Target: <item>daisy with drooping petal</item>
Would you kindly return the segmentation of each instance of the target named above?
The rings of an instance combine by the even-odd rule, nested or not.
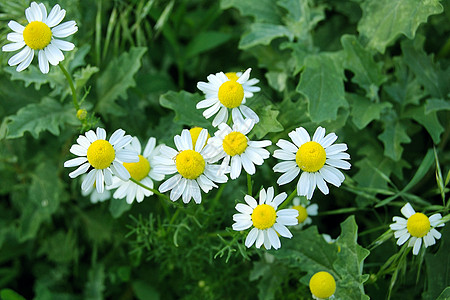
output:
[[[269,151],[263,148],[272,145],[271,140],[255,141],[250,141],[246,135],[250,132],[254,125],[254,120],[250,119],[246,119],[245,121],[243,120],[234,123],[232,128],[225,123],[221,123],[218,128],[220,128],[209,141],[207,147],[207,152],[212,158],[212,163],[224,158],[222,165],[228,167],[231,161],[231,169],[230,176],[232,180],[240,177],[242,166],[248,174],[252,175],[256,173],[255,165],[262,165],[265,159],[267,159],[270,155]]]
[[[104,190],[103,193],[98,193],[96,189],[94,184],[86,190],[81,190],[81,194],[85,197],[89,196],[91,203],[96,204],[94,203],[102,202],[108,200],[111,196],[111,192],[108,190]],[[83,173],[82,177],[82,181],[83,179],[83,182],[87,175]]]
[[[289,208],[296,209],[299,213],[299,214],[297,218],[298,220],[298,225],[295,227],[301,228],[304,226],[312,223],[312,220],[310,216],[316,216],[318,213],[318,204],[314,203],[315,204],[311,204],[309,200],[306,205],[302,204],[299,197],[295,197],[293,200],[293,206]]]
[[[246,98],[253,96],[253,92],[244,89],[244,86],[248,85],[251,68],[249,68],[236,80],[230,79],[222,72],[221,72],[207,76],[208,82],[198,82],[197,88],[204,92],[206,99],[199,102],[196,106],[197,109],[207,108],[203,113],[204,117],[208,119],[213,115],[217,114],[212,123],[215,128],[221,123],[225,123],[228,119],[228,109],[231,109],[237,113],[241,114],[246,118],[252,119],[257,123],[259,122],[259,118],[254,111],[245,105]]]
[[[104,188],[104,184],[111,185],[113,174],[127,181],[130,177],[128,170],[123,166],[122,162],[126,162],[130,163],[139,161],[138,154],[132,150],[122,149],[131,142],[132,138],[130,135],[125,135],[125,131],[121,129],[117,129],[112,135],[108,141],[106,141],[106,131],[102,128],[97,128],[95,132],[91,130],[78,137],[77,144],[72,145],[70,152],[80,157],[68,160],[64,163],[64,167],[71,167],[80,166],[68,175],[73,179],[80,175],[86,173],[91,166],[92,168],[83,181],[81,186],[82,190],[87,190],[95,184],[98,192],[103,194]]]
[[[314,274],[311,278],[309,283],[309,287],[313,297],[313,299],[319,300],[324,299],[334,299],[334,294],[336,290],[336,282],[333,276],[329,273],[325,271],[321,271]]]
[[[160,150],[160,156],[155,157],[160,164],[154,168],[159,172],[166,174],[176,174],[160,185],[159,190],[162,193],[171,190],[170,195],[170,200],[175,201],[182,197],[184,203],[188,203],[192,197],[197,204],[201,203],[202,199],[200,189],[207,193],[213,188],[218,188],[215,183],[223,183],[227,181],[226,171],[218,165],[212,165],[204,156],[207,137],[207,129],[202,129],[195,144],[192,143],[192,137],[189,130],[184,129],[181,134],[174,137],[174,140],[177,150],[167,146],[163,145]]]
[[[132,163],[125,163],[123,164],[133,179],[148,187],[153,188],[153,180],[160,181],[164,179],[164,174],[154,170],[158,163],[155,157],[160,154],[159,150],[160,146],[156,147],[156,139],[152,136],[148,141],[143,153],[142,150],[141,144],[137,137],[133,137],[132,142],[125,148],[138,153],[139,161]],[[152,195],[154,193],[130,180],[123,180],[118,177],[113,177],[113,183],[106,188],[113,189],[117,188],[113,195],[115,199],[122,199],[126,197],[127,204],[131,204],[135,198],[138,203],[142,202],[144,198]]]
[[[445,225],[444,223],[440,223],[442,218],[441,213],[434,214],[428,218],[424,213],[416,213],[412,206],[408,203],[401,208],[401,213],[407,218],[397,217],[393,217],[394,223],[390,225],[390,228],[395,231],[394,236],[398,238],[397,245],[403,245],[409,238],[408,247],[413,247],[413,255],[418,255],[422,245],[422,240],[425,247],[426,248],[436,243],[436,239],[441,239],[441,234],[434,227],[441,227]]]
[[[232,226],[233,230],[240,231],[253,227],[246,237],[245,244],[248,248],[255,244],[258,249],[263,245],[268,251],[272,247],[277,250],[282,246],[278,234],[289,239],[293,236],[286,226],[298,225],[298,211],[294,209],[282,209],[277,211],[278,206],[288,197],[284,192],[274,197],[274,190],[272,186],[266,190],[262,189],[259,194],[259,204],[251,195],[247,195],[243,198],[247,204],[237,203],[236,210],[240,213],[232,215],[235,222]]]
[[[316,186],[326,195],[329,191],[326,181],[338,187],[339,187],[346,177],[337,168],[348,170],[351,166],[350,163],[343,160],[350,159],[350,154],[343,152],[348,149],[345,143],[331,145],[338,138],[333,132],[325,136],[325,129],[321,127],[317,128],[312,139],[303,127],[299,127],[288,134],[294,143],[281,139],[276,143],[281,149],[275,150],[273,156],[284,161],[274,165],[273,171],[283,173],[276,182],[280,185],[284,185],[295,179],[302,170],[302,173],[297,184],[297,191],[298,195],[307,197],[307,199],[311,199]]]
[[[15,32],[7,34],[7,39],[12,42],[2,47],[2,50],[6,52],[16,51],[22,49],[21,51],[10,58],[8,64],[11,66],[19,65],[16,69],[19,72],[27,68],[32,61],[36,50],[37,52],[40,71],[45,74],[49,72],[49,63],[53,65],[57,65],[64,59],[64,55],[62,51],[70,51],[74,49],[74,44],[60,39],[67,37],[77,32],[78,28],[75,21],[70,21],[59,24],[65,16],[66,11],[56,4],[48,15],[44,4],[33,2],[24,12],[29,23],[25,27],[14,21],[9,21],[8,26]]]

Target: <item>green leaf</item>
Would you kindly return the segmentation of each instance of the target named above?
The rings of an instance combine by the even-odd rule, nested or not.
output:
[[[406,132],[406,126],[402,123],[397,121],[397,122],[386,124],[383,132],[377,137],[382,141],[384,145],[384,155],[394,160],[394,161],[398,161],[401,159],[403,151],[402,143],[410,143],[411,140]]]
[[[41,86],[48,83],[52,79],[47,74],[43,74],[35,65],[30,65],[27,69],[21,72],[17,72],[15,67],[4,67],[5,72],[11,74],[11,80],[20,80],[24,82],[25,87],[29,87],[33,83],[36,90],[40,90]]]
[[[159,300],[160,298],[160,294],[159,294],[157,289],[148,283],[141,280],[139,281],[134,281],[132,284],[133,289],[137,299],[142,300]]]
[[[425,104],[425,114],[430,114],[428,113],[445,110],[450,110],[450,102],[449,100],[435,99],[428,99]]]
[[[423,49],[424,37],[418,36],[414,41],[406,40],[401,43],[401,47],[403,54],[403,59],[406,64],[414,74],[416,76],[417,80],[424,88],[427,93],[433,97],[440,98],[444,98],[450,91],[450,87],[448,83],[450,78],[450,67],[446,71],[442,71],[439,66],[433,63],[433,57],[427,55]]]
[[[60,264],[69,263],[78,259],[79,255],[79,250],[77,247],[78,242],[76,236],[71,229],[68,232],[58,231],[51,236],[47,236],[45,240],[43,241],[37,255],[45,254],[48,260]]]
[[[255,18],[255,22],[266,22],[276,24],[280,24],[281,20],[278,13],[278,9],[275,1],[271,0],[264,0],[258,1],[257,6],[253,0],[222,0],[220,4],[221,9],[227,9],[233,7],[239,10],[242,15],[247,16],[251,16]]]
[[[396,1],[386,0],[366,0],[361,5],[363,15],[358,24],[358,30],[367,47],[374,49],[382,53],[385,53],[385,48],[396,40],[401,33],[411,39],[414,38],[416,31],[420,24],[426,22],[430,15],[442,13],[443,9],[442,5],[436,0],[423,1],[421,0],[400,0]]]
[[[243,35],[239,43],[239,48],[244,50],[253,47],[257,45],[269,45],[272,40],[276,38],[283,37],[287,37],[291,42],[294,38],[294,35],[285,26],[272,24],[262,23],[254,23],[250,25],[250,31]]]
[[[392,104],[388,102],[375,102],[371,101],[365,97],[362,97],[356,94],[346,94],[346,98],[351,102],[351,112],[352,120],[355,125],[358,129],[364,129],[368,124],[374,120],[379,120],[381,112],[386,109],[392,108]]]
[[[428,280],[427,289],[424,295],[424,299],[437,299],[440,294],[445,293],[444,289],[450,286],[450,258],[448,254],[448,250],[450,245],[450,231],[447,225],[441,229],[438,229],[442,235],[441,239],[436,241],[436,245],[431,246],[432,248],[439,247],[439,249],[434,255],[430,247],[425,256],[425,264],[427,272],[426,272]],[[446,292],[450,295],[449,291]]]
[[[78,90],[86,85],[87,82],[92,76],[93,75],[99,71],[99,68],[90,66],[91,65],[87,65],[87,66],[81,69],[77,72],[74,75],[74,83],[76,90]]]
[[[232,34],[216,31],[205,31],[207,32],[202,32],[195,36],[191,42],[187,45],[185,56],[186,59],[199,55],[201,53],[208,51],[217,47],[227,42],[232,38]]]
[[[196,126],[210,129],[212,120],[208,120],[203,117],[202,112],[204,111],[196,109],[196,104],[204,98],[198,94],[192,94],[188,92],[184,91],[176,92],[170,91],[160,96],[160,105],[167,108],[172,109],[175,113],[174,122],[182,125],[186,125],[192,127]]]
[[[3,300],[26,300],[24,297],[14,291],[10,289],[2,289],[0,292],[0,298]]]
[[[137,73],[141,66],[141,60],[147,49],[143,47],[132,47],[129,52],[124,52],[118,57],[111,60],[104,71],[102,72],[97,81],[98,102],[95,110],[103,114],[109,113],[113,115],[121,115],[121,108],[115,103],[118,98],[127,99],[127,92],[128,88],[137,86],[133,77]]]
[[[446,287],[448,288],[445,288],[436,300],[446,300],[450,299],[450,287]]]
[[[50,161],[45,161],[38,165],[34,172],[31,174],[32,178],[28,191],[28,198],[23,199],[23,211],[20,220],[20,224],[18,230],[20,242],[33,238],[37,233],[42,222],[49,220],[53,214],[57,211],[59,204],[67,199],[67,195],[64,189],[64,185],[58,175],[58,167]]]
[[[247,99],[246,105],[252,109],[259,116],[260,120],[255,126],[252,130],[252,134],[254,134],[259,139],[263,138],[267,134],[273,132],[280,132],[283,130],[283,126],[281,124],[277,119],[280,112],[271,102],[271,101],[261,94],[257,94],[251,98]]]
[[[132,206],[126,202],[126,199],[119,199],[111,198],[110,201],[109,210],[113,218],[118,218],[125,212],[131,209]]]
[[[319,123],[329,120],[335,120],[337,116],[337,112],[339,108],[348,106],[345,96],[343,80],[344,74],[341,62],[338,55],[327,53],[320,53],[322,54],[308,56],[305,60],[305,69],[301,76],[297,91],[305,96],[308,100],[308,109],[312,122]]]
[[[341,37],[341,42],[344,49],[345,58],[344,63],[344,67],[355,74],[351,81],[362,87],[366,92],[367,97],[372,100],[378,99],[378,89],[387,78],[382,72],[382,64],[375,62],[372,54],[361,46],[355,36],[351,35],[345,35]]]
[[[4,138],[3,134],[6,134],[6,138],[10,139],[22,137],[27,130],[33,137],[37,139],[41,131],[48,131],[55,135],[60,135],[60,128],[63,128],[65,124],[75,125],[79,123],[75,115],[75,111],[71,103],[64,105],[53,99],[45,97],[39,104],[30,104],[20,109],[15,115],[6,117],[3,122],[2,126],[6,126],[6,132],[4,132],[0,138]]]
[[[411,118],[423,126],[429,133],[433,140],[434,144],[439,144],[441,135],[444,131],[444,129],[440,123],[437,117],[437,113],[433,112],[426,114],[425,111],[425,106],[418,107],[412,108],[407,111],[403,114],[403,117]]]
[[[271,300],[275,299],[276,293],[280,288],[284,280],[288,280],[288,270],[283,265],[271,262],[267,258],[266,261],[258,261],[253,264],[253,268],[250,273],[249,280],[252,281],[259,280],[257,285],[258,289],[258,300]]]
[[[106,287],[105,286],[105,268],[103,264],[96,264],[92,266],[88,273],[88,277],[84,291],[84,299],[97,300],[103,300],[104,298],[103,294]]]
[[[336,241],[337,246],[340,247],[340,251],[334,264],[333,265],[340,278],[337,285],[336,293],[336,297],[343,299],[370,299],[364,292],[364,282],[368,279],[368,275],[362,275],[364,259],[370,254],[370,251],[358,245],[357,240],[358,234],[357,230],[358,228],[354,216],[350,216],[345,221],[341,223],[341,234]]]

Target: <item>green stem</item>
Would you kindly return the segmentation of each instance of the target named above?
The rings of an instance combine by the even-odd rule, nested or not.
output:
[[[170,200],[171,199],[167,196],[161,193],[155,189],[149,187],[134,179],[130,177],[130,181],[131,181],[140,186],[152,192],[157,195],[166,199],[166,200]]]
[[[58,65],[65,76],[69,84],[71,90],[72,96],[73,104],[76,110],[80,109],[79,108],[79,104],[78,104],[76,92],[74,84],[72,79],[70,75],[63,65],[61,64],[63,63],[59,63]]]
[[[297,194],[297,189],[295,188],[294,190],[283,203],[279,206],[278,210],[282,209],[288,205],[291,201]]]
[[[252,184],[251,175],[247,173],[247,181],[248,195],[252,196]]]

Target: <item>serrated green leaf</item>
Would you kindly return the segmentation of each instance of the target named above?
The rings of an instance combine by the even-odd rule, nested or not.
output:
[[[27,130],[34,138],[38,138],[40,132],[44,131],[48,131],[55,135],[60,135],[60,128],[63,128],[67,124],[75,125],[79,123],[75,115],[75,111],[71,103],[64,105],[53,99],[45,97],[39,104],[30,104],[20,109],[16,115],[5,117],[4,123],[6,127],[6,138],[10,139],[22,137]],[[4,138],[3,134],[0,138]]]
[[[340,251],[334,264],[333,265],[336,271],[341,277],[338,283],[338,287],[336,291],[336,297],[343,299],[369,299],[368,295],[365,295],[363,283],[368,279],[368,276],[363,275],[363,264],[364,260],[371,252],[357,244],[358,231],[357,231],[358,227],[353,216],[349,216],[345,221],[341,223],[341,234],[335,243],[340,247]]]
[[[383,132],[377,137],[382,141],[384,145],[384,155],[394,160],[394,161],[398,161],[401,159],[403,151],[402,143],[410,143],[411,141],[406,131],[406,127],[403,123],[399,122],[395,122],[392,124],[386,124]]]
[[[392,104],[388,102],[375,102],[371,101],[365,97],[362,97],[356,94],[346,94],[346,98],[350,100],[352,104],[351,114],[353,122],[358,129],[362,129],[366,127],[371,121],[380,119],[380,114],[384,109],[391,108]]]
[[[428,99],[425,104],[425,114],[430,114],[428,113],[435,112],[445,110],[450,110],[450,102],[449,100],[435,99]]]
[[[339,108],[348,106],[345,96],[343,80],[344,76],[342,64],[338,55],[326,53],[308,56],[305,60],[305,69],[301,76],[297,91],[305,96],[308,100],[308,109],[312,121],[318,123],[329,120],[335,120],[337,116],[337,112]]]
[[[429,133],[433,140],[434,144],[439,144],[441,135],[444,131],[444,129],[440,123],[436,112],[432,112],[427,114],[425,112],[425,106],[417,107],[410,109],[404,113],[403,117],[411,118],[423,126]]]
[[[202,32],[195,36],[193,40],[187,45],[185,56],[186,59],[199,55],[199,54],[215,48],[227,42],[232,38],[232,34],[218,31],[205,31],[207,32]]]
[[[128,88],[137,86],[134,77],[134,76],[141,67],[141,60],[147,49],[143,47],[132,47],[129,52],[123,52],[120,56],[113,59],[99,77],[97,83],[98,102],[95,109],[102,114],[109,113],[113,115],[120,115],[121,108],[115,103],[118,98],[127,99],[127,92]]]
[[[34,172],[31,174],[32,180],[28,192],[28,197],[23,204],[24,206],[23,212],[20,219],[20,225],[18,231],[20,242],[33,238],[38,231],[42,222],[49,220],[53,213],[55,213],[58,208],[60,203],[65,201],[67,197],[63,184],[57,175],[58,173],[58,168],[48,160],[38,165]]]
[[[273,39],[283,37],[287,37],[291,41],[295,38],[292,32],[288,30],[286,26],[272,24],[262,23],[254,23],[250,25],[250,31],[243,35],[239,43],[239,48],[244,50],[258,45],[269,45]]]
[[[14,291],[10,289],[2,289],[0,292],[0,298],[3,300],[26,300],[24,297]]]
[[[450,92],[450,88],[448,83],[450,76],[450,68],[445,71],[442,71],[439,66],[434,63],[432,56],[428,56],[423,49],[424,38],[422,36],[418,36],[414,41],[406,40],[401,43],[401,47],[404,61],[416,77],[418,82],[422,85],[427,93],[433,97],[439,98],[443,98]]]
[[[259,280],[257,285],[258,289],[258,300],[271,300],[275,299],[275,295],[280,286],[283,281],[287,279],[288,272],[286,268],[282,265],[276,263],[263,261],[258,261],[253,264],[253,269],[251,270],[249,279],[250,281]],[[266,257],[271,256],[270,254],[266,254]]]
[[[5,72],[11,74],[11,80],[20,80],[24,82],[25,87],[29,87],[33,83],[36,90],[40,90],[41,86],[50,82],[51,77],[48,76],[48,74],[43,74],[35,65],[30,65],[27,69],[21,72],[17,72],[15,67],[4,67]]]
[[[382,72],[382,65],[374,61],[372,54],[363,48],[354,35],[345,35],[341,37],[341,42],[344,49],[345,60],[344,61],[344,68],[351,70],[354,74],[352,81],[362,87],[366,92],[367,97],[372,100],[378,99],[378,88],[388,79]]]
[[[382,53],[385,53],[385,48],[396,40],[401,33],[411,39],[414,38],[416,31],[420,24],[426,22],[430,15],[442,13],[443,9],[442,5],[436,0],[423,1],[421,0],[401,0],[397,1],[385,0],[366,0],[361,5],[363,15],[358,24],[358,30],[363,39],[366,43],[367,47],[374,49]]]
[[[286,86],[287,80],[289,76],[286,72],[282,71],[270,71],[265,74],[265,76],[270,86],[274,89],[281,92],[281,91],[285,90]]]
[[[160,96],[160,105],[167,108],[172,109],[175,113],[174,122],[181,125],[185,125],[193,127],[197,126],[205,128],[212,128],[211,125],[212,120],[208,120],[203,117],[202,112],[204,111],[196,109],[196,104],[204,98],[198,94],[192,94],[185,91],[178,92],[170,91]]]
[[[220,4],[221,9],[227,9],[233,7],[239,10],[242,15],[247,16],[251,16],[255,18],[255,22],[266,22],[274,24],[280,24],[281,22],[277,7],[276,2],[272,0],[264,0],[258,1],[258,4],[256,6],[254,1],[250,0],[222,0]]]
[[[81,69],[77,72],[74,75],[74,83],[76,90],[78,90],[86,85],[87,82],[91,77],[93,75],[99,71],[99,68],[90,66],[91,65],[87,65],[87,66]]]

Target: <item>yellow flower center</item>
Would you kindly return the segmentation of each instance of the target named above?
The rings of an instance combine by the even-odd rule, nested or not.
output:
[[[299,224],[305,221],[308,216],[306,208],[300,205],[295,205],[297,206],[293,206],[292,208],[297,210],[299,213],[298,218],[297,216],[298,222]]]
[[[244,97],[244,90],[241,84],[233,80],[231,80],[223,83],[220,87],[218,92],[218,96],[219,100],[225,107],[230,108],[234,108],[238,107],[241,103]]]
[[[275,209],[271,206],[266,204],[261,204],[256,207],[251,215],[251,218],[254,226],[259,229],[262,230],[269,228],[273,226],[276,220],[276,213]]]
[[[146,158],[141,155],[137,155],[139,156],[139,162],[133,163],[123,163],[124,167],[127,169],[130,174],[131,177],[137,181],[140,181],[146,177],[150,171],[151,167],[149,162]]]
[[[430,222],[427,216],[422,213],[416,213],[409,218],[408,217],[407,224],[407,229],[410,234],[415,237],[419,238],[424,236],[429,232],[430,228]]]
[[[310,280],[309,285],[311,292],[315,297],[320,298],[327,298],[332,296],[335,292],[336,288],[336,284],[335,280],[332,275],[327,272],[323,271],[322,271],[313,275],[311,279]]]
[[[80,109],[78,110],[77,111],[76,116],[79,120],[83,120],[85,119],[87,115],[87,111],[84,109]]]
[[[200,133],[203,128],[199,127],[194,127],[189,130],[191,135],[193,146],[195,148],[196,143]],[[210,137],[210,134],[208,132],[207,137],[207,141]]]
[[[184,178],[191,179],[195,179],[199,177],[203,172],[205,168],[205,161],[201,154],[193,150],[184,150],[179,153],[176,157],[176,166],[178,171]]]
[[[99,169],[104,169],[110,166],[113,161],[114,161],[115,157],[115,151],[112,145],[108,141],[104,140],[95,140],[89,147],[87,151],[87,157],[89,162],[94,168]]]
[[[326,159],[326,154],[325,149],[318,143],[313,141],[309,141],[311,142],[304,143],[298,150],[296,154],[296,162],[300,169],[304,171],[312,173],[316,172],[322,168],[325,163]]]
[[[23,32],[23,37],[26,44],[28,46],[32,49],[36,50],[40,50],[45,48],[51,42],[52,32],[50,28],[44,23],[40,21],[33,21],[26,26]]]
[[[248,146],[247,141],[247,139],[245,135],[239,132],[232,132],[225,136],[225,137],[223,141],[223,148],[226,153],[231,156],[239,155],[243,153],[247,147]]]
[[[225,74],[229,80],[233,81],[237,81],[239,78],[236,74],[236,72],[229,72],[225,73]]]

